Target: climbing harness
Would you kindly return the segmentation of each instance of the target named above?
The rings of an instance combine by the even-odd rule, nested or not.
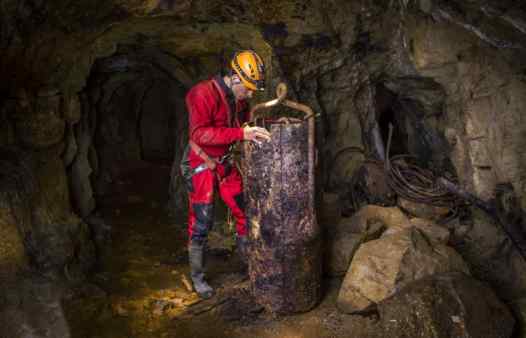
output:
[[[195,168],[190,171],[189,177],[197,174],[205,170],[209,169],[213,172],[218,164],[223,164],[232,158],[232,152],[233,146],[230,147],[226,154],[220,157],[216,158],[209,157],[202,149],[201,147],[194,142],[190,140],[189,143],[190,148],[205,162]]]

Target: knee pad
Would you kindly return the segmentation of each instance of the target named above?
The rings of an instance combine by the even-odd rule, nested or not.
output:
[[[214,218],[214,203],[193,203],[192,206],[196,220],[193,226],[192,236],[192,240],[196,240],[201,241],[206,240],[208,232],[212,227]]]

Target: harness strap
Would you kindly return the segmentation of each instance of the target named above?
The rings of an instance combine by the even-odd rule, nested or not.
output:
[[[209,157],[202,149],[199,145],[197,145],[194,141],[190,140],[189,144],[191,148],[197,155],[203,159],[206,164],[207,167],[211,170],[215,170],[216,166],[217,160]]]
[[[205,162],[199,165],[190,172],[190,177],[191,177],[201,172],[206,170],[210,170],[215,173],[216,176],[219,182],[222,180],[219,175],[215,170],[218,163],[222,164],[228,159],[232,156],[231,148],[228,153],[223,156],[219,158],[211,158],[194,142],[190,140],[189,144],[193,151],[197,153]],[[237,164],[233,164],[237,166],[238,168]]]

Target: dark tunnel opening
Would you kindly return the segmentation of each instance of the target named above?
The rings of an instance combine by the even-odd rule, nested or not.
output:
[[[407,140],[408,138],[408,134],[404,127],[401,108],[397,100],[398,100],[396,93],[393,92],[388,89],[382,84],[378,84],[376,88],[375,105],[376,103],[376,116],[378,125],[380,130],[380,134],[383,142],[385,151],[387,152],[388,141],[389,137],[389,126],[392,125],[392,134],[389,152],[390,157],[409,153]]]
[[[188,73],[193,74],[193,69],[184,68],[185,64],[178,63],[159,48],[148,46],[120,45],[114,55],[96,60],[93,65],[85,87],[79,94],[81,106],[81,120],[70,128],[76,151],[75,157],[66,165],[73,210],[90,224],[92,236],[97,248],[99,264],[108,260],[103,252],[114,249],[114,245],[106,241],[110,237],[118,236],[119,229],[102,225],[109,220],[125,216],[136,221],[159,218],[163,224],[169,224],[167,217],[178,216],[170,208],[172,176],[172,163],[179,163],[187,138],[187,114],[184,99],[188,85]],[[159,231],[169,231],[163,226]]]
[[[185,226],[187,210],[185,185],[180,181],[179,164],[188,140],[188,114],[185,102],[185,95],[190,86],[222,69],[223,57],[216,55],[189,55],[182,57],[168,53],[159,47],[139,45],[119,45],[116,54],[95,61],[84,89],[79,94],[83,118],[74,127],[79,150],[76,159],[68,169],[73,209],[90,223],[96,245],[100,250],[99,261],[104,265],[110,260],[104,252],[115,250],[115,245],[104,240],[109,236],[96,223],[111,222],[111,238],[127,237],[130,229],[117,225],[122,222],[148,223],[153,219],[158,219],[151,227],[160,233],[167,233],[166,240],[187,236]],[[226,210],[221,203],[216,203],[215,212],[220,220],[226,219]],[[171,245],[165,244],[167,251]]]
[[[92,142],[89,149],[89,157],[93,172],[91,179],[95,196],[102,196],[126,180],[123,176],[138,174],[142,169],[145,182],[150,181],[162,176],[164,184],[169,185],[169,169],[174,159],[181,156],[179,143],[186,138],[187,115],[184,100],[186,86],[155,60],[158,50],[151,51],[132,48],[120,47],[120,51],[110,57],[97,60],[94,65],[85,89],[82,94],[84,114],[88,117],[87,126],[92,136]],[[157,175],[148,175],[149,170],[157,171]]]

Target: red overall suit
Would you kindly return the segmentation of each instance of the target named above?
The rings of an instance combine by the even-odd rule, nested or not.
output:
[[[212,79],[203,81],[191,88],[186,97],[186,103],[189,114],[189,139],[199,146],[204,153],[213,159],[218,159],[227,154],[230,144],[243,139],[243,131],[240,125],[248,119],[248,104],[244,101],[236,101],[221,77],[216,77]],[[189,211],[188,226],[189,240],[200,242],[206,241],[208,233],[213,224],[214,216],[213,204],[215,187],[218,187],[221,198],[230,209],[236,221],[236,229],[238,237],[246,236],[246,222],[244,210],[242,180],[237,168],[229,163],[217,163],[215,170],[206,169],[192,175],[187,184],[189,192]],[[191,147],[188,156],[189,165],[193,170],[205,162],[203,158]]]

